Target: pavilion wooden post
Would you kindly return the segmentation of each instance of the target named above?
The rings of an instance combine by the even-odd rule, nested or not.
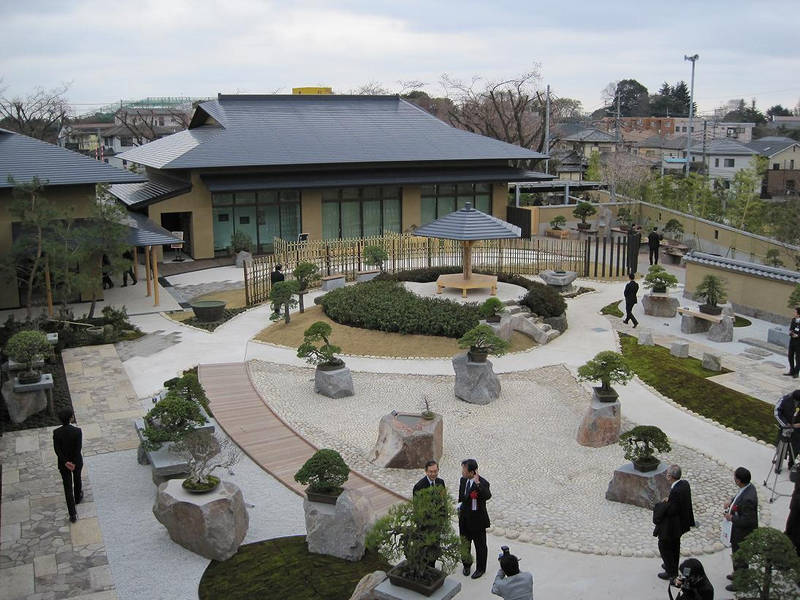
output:
[[[471,249],[472,241],[463,241],[463,260],[462,258],[463,266],[463,278],[466,280],[470,280],[472,272]]]
[[[159,295],[158,278],[157,255],[157,246],[151,246],[152,255],[151,262],[152,262],[153,274],[154,303],[154,307],[159,305]]]
[[[46,289],[46,299],[47,303],[48,315],[52,318],[54,315],[53,300],[51,282],[51,278],[49,264],[49,257],[45,255],[45,262],[44,269]]]
[[[133,250],[133,268],[134,280],[138,280],[139,275],[138,270],[138,247],[134,245]]]
[[[146,286],[146,297],[151,296],[151,282],[150,259],[150,245],[145,248],[145,264]]]

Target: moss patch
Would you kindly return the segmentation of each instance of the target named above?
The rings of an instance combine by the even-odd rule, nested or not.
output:
[[[776,431],[772,405],[706,379],[721,373],[703,369],[700,360],[693,358],[679,358],[672,356],[667,348],[656,346],[640,346],[634,337],[620,333],[622,352],[631,367],[641,379],[664,395],[688,409],[768,443],[775,443]]]
[[[622,311],[620,310],[619,305],[621,301],[615,301],[605,306],[601,309],[600,313],[604,315],[608,315],[622,318],[624,316]]]
[[[320,305],[305,309],[303,314],[292,314],[289,325],[280,321],[263,330],[255,336],[257,340],[296,348],[303,342],[303,331],[316,321],[323,321],[331,325],[333,331],[331,341],[342,348],[342,353],[348,354],[396,357],[435,357],[452,356],[463,351],[458,346],[457,340],[439,336],[416,335],[381,332],[343,325],[335,322],[325,315]],[[534,341],[519,332],[514,332],[511,339],[509,352],[525,350],[536,345]]]
[[[745,318],[738,315],[735,315],[734,323],[734,327],[746,327],[752,325],[751,321]]]
[[[309,553],[305,541],[305,536],[293,536],[254,543],[241,546],[236,555],[223,562],[211,561],[201,579],[198,592],[200,600],[248,600],[262,598],[278,598],[282,600],[340,600],[349,598],[358,582],[363,576],[377,570],[388,570],[389,565],[375,554],[367,553],[360,562],[351,562],[329,556]]]

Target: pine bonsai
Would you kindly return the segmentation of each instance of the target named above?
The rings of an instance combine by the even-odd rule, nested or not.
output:
[[[676,238],[684,233],[684,228],[680,221],[674,218],[670,218],[667,222],[663,229],[663,233],[673,238]]]
[[[626,459],[632,461],[638,470],[651,470],[657,467],[660,461],[655,456],[655,452],[671,452],[671,446],[665,433],[659,428],[655,426],[639,425],[620,435],[619,444],[624,448],[624,455]],[[641,469],[638,467],[646,467]]]
[[[720,303],[724,303],[727,299],[727,295],[724,282],[721,278],[710,274],[705,276],[695,290],[695,296],[705,299],[705,303],[710,306],[715,307]]]
[[[317,265],[309,262],[300,262],[293,271],[293,275],[299,286],[299,291],[304,292],[316,282],[320,279],[319,269]]]
[[[506,353],[509,345],[508,342],[497,336],[492,328],[484,324],[480,324],[465,333],[458,341],[459,348],[468,348],[474,352],[479,352],[499,356]]]
[[[800,591],[796,582],[800,581],[800,560],[790,539],[783,533],[776,529],[768,527],[759,527],[748,535],[741,543],[733,559],[747,564],[750,568],[735,570],[733,583],[737,590],[737,595],[758,600],[800,600]]]
[[[27,371],[21,374],[22,379],[29,379],[38,378],[38,373],[33,369],[33,365],[37,358],[44,360],[53,355],[53,349],[47,340],[45,333],[37,330],[24,330],[16,333],[8,340],[4,350],[5,354],[15,361],[27,365]]]
[[[383,264],[388,258],[388,254],[382,247],[375,245],[369,245],[364,247],[363,251],[364,261],[367,265],[372,265],[383,271]]]
[[[294,297],[300,290],[298,282],[290,280],[275,283],[270,291],[269,298],[272,304],[272,312],[269,320],[276,321],[281,318],[281,310],[283,307],[284,313],[283,317],[287,325],[290,321],[290,308],[296,306],[298,302]]]
[[[550,225],[553,230],[560,230],[567,222],[566,218],[562,215],[557,215],[550,221]]]
[[[645,288],[661,289],[665,290],[678,285],[678,278],[668,272],[665,268],[658,264],[650,265],[648,272],[645,276],[643,284]]]
[[[332,333],[332,329],[331,325],[323,321],[317,321],[304,331],[304,342],[298,347],[297,356],[304,359],[310,364],[318,366],[340,366],[345,363],[335,355],[341,351],[341,348],[330,343],[329,339]],[[322,345],[316,345],[321,341]]]
[[[499,317],[505,310],[505,306],[502,301],[495,297],[489,297],[479,308],[480,316],[485,319],[491,319]]]
[[[612,390],[611,383],[619,383],[623,385],[633,378],[634,373],[627,363],[624,357],[619,353],[611,351],[602,351],[586,363],[578,368],[578,379],[581,381],[601,381],[601,391],[608,393]]]
[[[582,224],[586,224],[586,218],[593,215],[597,213],[596,208],[591,204],[583,201],[578,203],[576,207],[573,211],[573,216],[580,219]]]
[[[304,464],[293,478],[300,484],[308,486],[307,492],[337,495],[342,492],[342,487],[349,477],[350,469],[337,451],[330,449],[320,449],[310,458]]]

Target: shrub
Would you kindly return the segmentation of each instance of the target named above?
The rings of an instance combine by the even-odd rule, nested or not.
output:
[[[465,333],[458,341],[459,347],[464,348],[469,348],[477,351],[486,352],[492,355],[499,356],[505,353],[509,346],[508,342],[497,336],[489,325],[480,324]]]
[[[193,432],[197,427],[206,424],[206,419],[198,402],[170,391],[167,396],[158,402],[144,417],[145,427],[143,433],[145,449],[154,450],[160,448],[163,443],[170,442],[176,443],[181,441],[185,436]]]
[[[787,307],[793,309],[800,306],[800,284],[797,284],[791,294],[788,300]]]
[[[635,462],[652,460],[656,452],[669,452],[671,448],[668,438],[664,432],[659,428],[655,426],[643,425],[639,425],[620,435],[619,444],[623,447],[625,459]]]
[[[582,223],[586,223],[586,218],[593,215],[597,212],[596,208],[591,204],[587,202],[579,202],[572,214],[577,218],[580,218]]]
[[[644,280],[644,287],[649,289],[659,287],[668,288],[678,286],[678,279],[667,271],[663,266],[656,264],[650,266]]]
[[[710,274],[705,276],[695,290],[696,297],[704,298],[706,303],[710,306],[717,306],[718,303],[723,303],[727,300],[727,295],[724,283],[722,279],[716,276]]]
[[[520,304],[526,306],[534,313],[545,318],[558,316],[562,314],[566,311],[566,303],[559,293],[548,285],[535,282],[529,282],[528,287],[528,291],[524,297],[520,300]]]
[[[383,264],[388,258],[388,254],[382,247],[375,245],[369,245],[364,247],[363,252],[364,262],[368,265],[372,265],[377,267],[383,272]]]
[[[208,398],[203,387],[200,383],[196,372],[191,371],[187,371],[180,377],[176,377],[164,382],[164,386],[168,391],[182,398],[199,403],[204,409],[208,411]]]
[[[308,485],[308,491],[315,493],[330,493],[341,492],[342,486],[349,476],[350,469],[337,451],[330,449],[319,449],[312,457],[307,460],[294,477],[295,481],[303,485]]]
[[[495,297],[489,297],[479,308],[480,316],[485,319],[498,316],[505,311],[505,306],[502,301]]]
[[[394,281],[405,281],[421,283],[427,283],[436,281],[440,275],[449,274],[462,273],[462,268],[455,266],[447,266],[443,267],[432,267],[398,271],[392,274],[386,273],[385,272],[379,275],[375,280]]]
[[[375,280],[333,290],[324,295],[320,301],[327,316],[338,323],[367,329],[410,334],[436,335],[457,338],[462,336],[471,328],[478,324],[479,316],[478,308],[473,304],[464,305],[443,299],[422,298],[404,288],[396,281]]]
[[[767,251],[765,257],[765,264],[778,268],[785,266],[783,262],[780,258],[780,252],[774,248]]]
[[[299,286],[299,291],[305,291],[320,279],[320,275],[318,266],[309,262],[300,262],[293,271],[293,275]]]
[[[117,309],[112,306],[107,306],[102,309],[102,315],[106,323],[112,325],[115,330],[119,331],[131,328],[131,326],[128,321],[128,317],[126,309],[124,306],[119,309]]]
[[[739,592],[749,598],[760,600],[787,600],[800,598],[800,594],[796,582],[800,580],[800,560],[790,539],[779,530],[768,527],[759,527],[748,535],[741,543],[733,559],[747,563],[749,568],[734,571],[734,584]]]
[[[19,363],[28,365],[28,371],[32,371],[32,366],[37,357],[45,359],[51,356],[53,352],[52,346],[48,342],[46,336],[43,332],[36,330],[23,330],[16,333],[10,338],[5,347],[4,351],[10,358]]]
[[[238,230],[231,235],[231,246],[233,251],[237,253],[243,251],[250,252],[253,244],[252,239],[245,231]]]
[[[341,351],[340,347],[330,344],[329,339],[332,332],[332,328],[328,323],[321,321],[317,321],[304,331],[304,342],[298,347],[297,356],[305,359],[309,363],[313,365],[323,365],[334,366],[344,364],[342,360],[336,357],[336,353]],[[323,342],[318,348],[316,344],[318,342]]]
[[[272,312],[269,320],[276,321],[282,317],[280,313],[282,308],[284,309],[284,319],[286,323],[290,323],[290,308],[296,306],[298,302],[293,296],[301,290],[298,281],[280,281],[273,285],[270,291],[269,298],[272,304]]]
[[[633,216],[631,210],[627,207],[623,206],[618,209],[617,214],[617,218],[620,223],[630,226],[633,222]]]
[[[578,368],[578,379],[581,381],[600,381],[602,391],[610,391],[610,384],[615,383],[626,384],[634,375],[634,373],[627,363],[624,357],[619,353],[611,351],[602,351],[583,365]]]
[[[664,233],[672,237],[676,237],[684,233],[684,229],[682,223],[676,219],[670,218],[666,224],[663,229]]]
[[[565,217],[561,215],[556,215],[549,223],[553,230],[560,230],[565,224],[566,226],[567,221]]]

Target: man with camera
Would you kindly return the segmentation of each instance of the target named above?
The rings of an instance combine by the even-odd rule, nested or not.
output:
[[[777,442],[780,443],[781,438],[788,439],[791,447],[791,452],[787,452],[788,458],[788,465],[791,470],[794,463],[794,458],[800,448],[800,420],[797,415],[798,405],[800,405],[800,390],[796,390],[782,397],[775,407],[774,414],[780,428]],[[783,464],[775,464],[775,472],[780,473]]]
[[[691,558],[680,564],[680,575],[671,582],[671,585],[680,589],[680,591],[674,600],[714,600],[714,589],[706,575],[703,567],[699,560]],[[668,595],[672,598],[671,589]]]
[[[465,576],[470,574],[472,563],[470,546],[474,543],[476,559],[476,570],[472,575],[472,579],[480,578],[485,572],[487,561],[486,529],[491,525],[486,508],[486,501],[491,498],[490,486],[488,481],[477,474],[478,465],[475,459],[467,459],[462,462],[462,476],[459,483],[458,507],[459,521],[459,533],[466,546],[463,558],[463,572]]]
[[[533,585],[534,581],[532,573],[526,572],[520,572],[518,558],[511,554],[507,546],[502,546],[500,554],[498,558],[500,566],[490,592],[495,595],[500,596],[505,600],[533,600]]]
[[[654,533],[658,538],[658,547],[663,562],[662,567],[664,571],[658,574],[659,578],[669,580],[678,576],[678,564],[680,553],[680,544],[681,536],[689,531],[695,524],[693,513],[690,484],[685,480],[681,479],[682,475],[681,468],[674,464],[669,466],[666,472],[666,477],[671,486],[668,498],[654,508],[654,521],[656,525]]]

